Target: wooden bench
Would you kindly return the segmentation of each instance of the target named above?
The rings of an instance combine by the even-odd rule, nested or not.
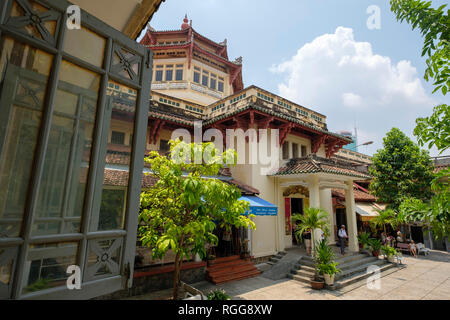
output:
[[[410,251],[409,244],[405,243],[397,243],[396,248],[397,249],[403,252],[407,252],[410,253]]]

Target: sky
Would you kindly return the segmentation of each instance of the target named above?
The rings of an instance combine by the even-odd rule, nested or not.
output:
[[[358,144],[373,141],[371,145],[358,147],[360,152],[372,155],[383,146],[383,138],[392,127],[397,127],[415,141],[413,133],[416,118],[431,115],[434,106],[441,103],[450,103],[449,98],[439,93],[432,94],[432,84],[423,79],[427,59],[421,56],[423,40],[418,30],[412,30],[410,25],[396,21],[394,14],[390,12],[388,0],[212,0],[165,0],[152,18],[151,26],[157,30],[171,30],[180,29],[185,13],[197,32],[217,42],[227,39],[229,59],[243,56],[243,78],[245,87],[255,85],[323,114],[327,117],[328,130],[335,132],[346,130],[358,133]],[[374,5],[380,9],[378,28],[369,29],[367,21],[373,22],[373,11],[367,12],[368,8]],[[438,7],[448,1],[434,0],[431,6]],[[439,156],[438,151],[434,147],[430,151],[430,156]],[[450,155],[450,150],[440,155]]]

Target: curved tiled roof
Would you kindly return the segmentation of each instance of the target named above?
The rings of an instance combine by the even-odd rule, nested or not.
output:
[[[335,161],[329,159],[318,157],[312,154],[307,157],[301,158],[291,159],[285,166],[281,167],[275,172],[270,175],[276,176],[291,175],[296,174],[319,173],[321,172],[326,173],[342,175],[361,178],[368,179],[372,177],[365,173],[359,171],[352,167],[347,164],[341,162]]]
[[[355,189],[354,190],[354,195],[355,201],[359,201],[366,202],[364,201],[370,202],[374,202],[376,201],[376,197],[372,195],[361,190]],[[341,189],[332,189],[332,195],[337,197],[340,198],[345,199],[345,191]]]

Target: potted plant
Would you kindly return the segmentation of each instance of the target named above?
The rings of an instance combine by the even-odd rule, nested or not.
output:
[[[380,240],[378,239],[373,238],[369,239],[369,247],[371,252],[374,257],[378,257],[379,255],[380,250],[382,246],[382,244]]]
[[[316,271],[314,276],[311,280],[311,287],[317,290],[323,288],[325,284],[324,279],[323,273],[320,266],[331,263],[334,257],[334,253],[331,247],[328,246],[325,239],[323,239],[316,245],[315,250],[315,262],[316,266],[315,271]]]
[[[381,250],[389,262],[394,263],[395,261],[395,256],[399,255],[398,254],[397,250],[395,248],[388,246],[383,246],[381,249]]]
[[[358,240],[360,248],[361,251],[365,251],[365,249],[369,248],[369,246],[370,234],[366,232],[362,232],[359,236],[358,234]]]
[[[317,267],[319,273],[324,275],[324,279],[326,284],[330,286],[334,284],[334,279],[336,274],[340,272],[341,272],[341,270],[337,268],[338,263],[336,262],[332,262],[328,263],[319,264]]]

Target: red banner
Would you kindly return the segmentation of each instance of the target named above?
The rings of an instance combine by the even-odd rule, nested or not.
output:
[[[289,198],[285,198],[285,234],[287,235],[291,235],[292,231],[291,230],[291,199]]]

